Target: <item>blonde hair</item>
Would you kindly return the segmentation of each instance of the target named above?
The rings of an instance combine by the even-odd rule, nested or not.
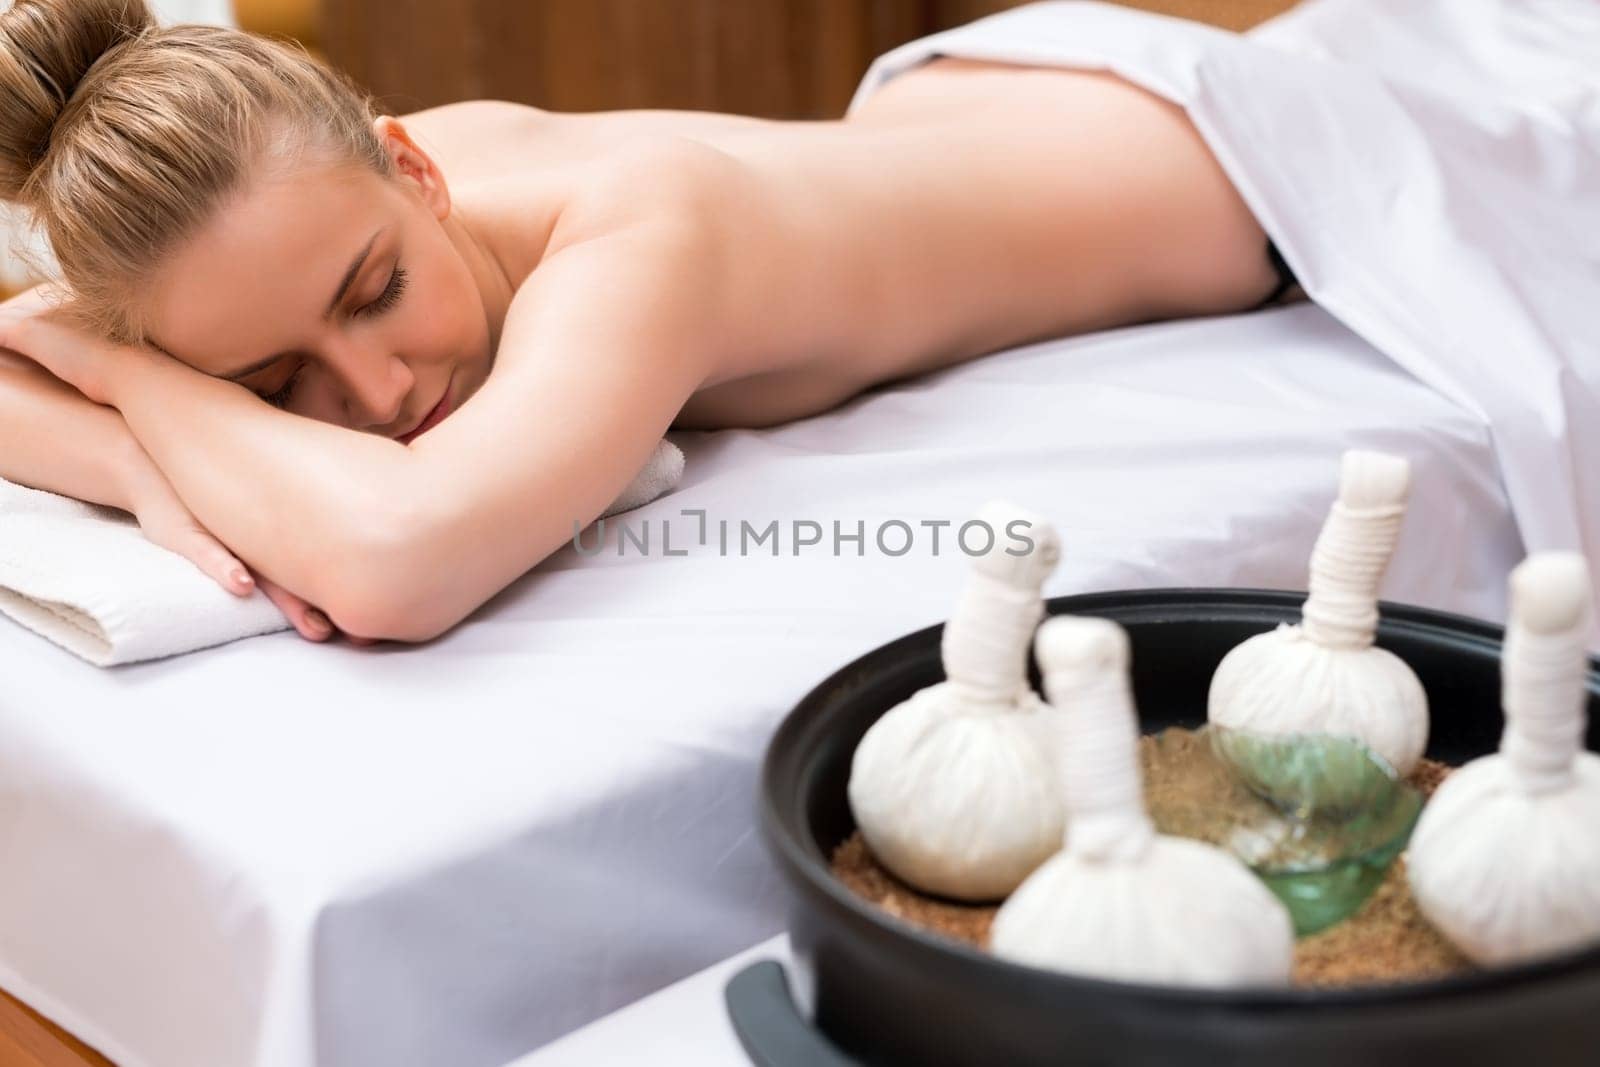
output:
[[[391,159],[373,130],[371,104],[345,80],[295,46],[228,29],[189,25],[159,28],[142,0],[19,0],[0,16],[0,198],[26,208],[49,241],[78,312],[92,327],[123,341],[142,337],[135,294],[165,256],[241,189],[256,164],[311,149],[391,175]]]

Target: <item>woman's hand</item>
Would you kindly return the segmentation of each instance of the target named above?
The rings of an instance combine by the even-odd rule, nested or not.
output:
[[[32,360],[97,404],[115,406],[120,387],[133,375],[150,370],[156,361],[177,365],[169,356],[147,347],[119,345],[91,333],[72,323],[61,310],[66,298],[58,286],[42,285],[0,305],[0,349],[10,349]],[[325,641],[336,632],[326,614],[264,576],[257,577],[196,518],[152,459],[140,448],[131,466],[127,494],[132,511],[147,539],[184,557],[234,595],[250,596],[257,587],[276,605],[299,634],[311,641]],[[369,645],[375,641],[350,636],[352,644]]]
[[[93,402],[113,406],[116,387],[126,374],[137,373],[143,363],[162,356],[152,349],[117,345],[72,323],[62,308],[68,302],[64,290],[59,286],[45,283],[0,305],[0,347],[17,352],[50,371],[57,378],[71,385]]]
[[[300,635],[311,641],[323,641],[339,632],[332,624],[327,615],[300,597],[283,588],[264,576],[256,575],[254,580],[261,590],[280,610]],[[358,646],[368,646],[376,643],[375,639],[367,639],[345,634],[346,639],[352,644]]]
[[[134,515],[143,533],[150,541],[184,557],[229,592],[240,597],[250,596],[258,586],[279,609],[299,633],[308,640],[321,641],[331,637],[332,627],[323,616],[303,600],[266,579],[256,579],[242,562],[195,518],[158,469],[146,459],[147,466],[130,487],[129,498]]]
[[[280,610],[302,636],[311,641],[324,641],[336,632],[326,614],[264,576],[257,576],[254,580],[261,590]],[[346,638],[354,645],[365,646],[376,644],[374,640],[346,634]]]
[[[243,597],[251,595],[257,587],[274,603],[300,635],[311,641],[325,641],[336,632],[326,615],[301,598],[263,576],[255,576],[227,547],[206,529],[180,499],[160,470],[145,456],[128,492],[134,515],[147,539],[184,557],[232,594]],[[375,642],[350,636],[352,644],[369,645]]]

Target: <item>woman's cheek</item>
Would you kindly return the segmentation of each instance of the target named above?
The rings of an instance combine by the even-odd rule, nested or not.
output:
[[[439,358],[454,358],[460,350],[461,312],[459,299],[436,304],[430,311],[421,327],[429,348]]]
[[[462,291],[451,303],[450,313],[445,317],[450,324],[450,336],[448,342],[457,359],[469,359],[482,358],[489,348],[489,326],[486,320],[482,298],[469,276]]]

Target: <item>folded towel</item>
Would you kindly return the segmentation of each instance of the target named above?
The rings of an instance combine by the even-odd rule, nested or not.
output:
[[[229,594],[182,556],[149,542],[128,513],[17,485],[0,478],[0,612],[99,667],[170,656],[288,628],[284,615],[260,591],[243,598]],[[638,507],[674,489],[682,475],[684,454],[669,441],[661,441],[644,469],[605,514]]]

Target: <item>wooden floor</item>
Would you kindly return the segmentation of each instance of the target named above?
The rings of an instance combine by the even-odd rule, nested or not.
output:
[[[10,996],[0,990],[0,1067],[115,1067],[111,1062]]]

